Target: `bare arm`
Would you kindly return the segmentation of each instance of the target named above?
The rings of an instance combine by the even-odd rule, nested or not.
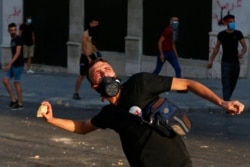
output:
[[[82,33],[81,44],[82,51],[85,55],[86,49],[86,48],[85,44],[87,40],[87,35],[85,30],[83,34]]]
[[[22,46],[20,45],[19,44],[16,48],[16,52],[12,59],[11,58],[10,64],[13,64],[20,55],[21,53]]]
[[[19,34],[20,38],[22,35],[22,31],[23,30],[19,29]]]
[[[32,32],[32,39],[34,45],[35,43],[35,34],[36,33]]]
[[[55,126],[65,130],[69,132],[71,132],[81,134],[86,134],[92,131],[97,129],[97,128],[93,126],[90,120],[73,120],[57,118],[54,117],[48,121],[48,123]]]
[[[214,48],[209,60],[208,65],[207,67],[210,68],[212,68],[212,65],[214,60],[218,53],[220,48],[221,42],[220,40],[217,40],[215,47],[216,48]]]
[[[21,54],[21,50],[22,46],[20,45],[19,44],[16,48],[16,52],[14,56],[12,58],[8,64],[5,68],[5,71],[8,71],[13,63],[15,62],[20,55]]]
[[[164,57],[163,53],[162,44],[165,39],[163,36],[161,36],[158,42],[158,47],[160,56],[162,63],[164,61]]]
[[[171,85],[171,90],[188,90],[201,97],[223,108],[229,111],[233,114],[240,114],[244,109],[244,105],[238,101],[225,101],[222,99],[217,95],[210,89],[204,85],[200,83],[193,80],[184,79],[178,78],[173,78],[172,87]]]
[[[247,46],[244,38],[243,37],[240,41],[241,47],[242,45],[242,50],[241,51],[238,55],[239,58],[242,58],[247,51]]]
[[[91,119],[85,120],[72,120],[59,118],[55,118],[53,115],[53,113],[52,108],[50,103],[46,101],[45,100],[42,104],[47,106],[47,113],[42,113],[43,118],[50,124],[65,130],[69,132],[71,132],[81,134],[86,134],[97,129],[99,129],[93,125],[90,120]]]

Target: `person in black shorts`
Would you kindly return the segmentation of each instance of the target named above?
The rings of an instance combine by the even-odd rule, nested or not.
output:
[[[119,134],[123,150],[131,167],[192,167],[192,161],[184,142],[181,136],[171,130],[166,128],[172,135],[164,136],[151,126],[142,122],[141,118],[135,114],[131,114],[130,110],[133,106],[137,106],[142,109],[146,107],[152,100],[159,97],[165,91],[187,90],[202,97],[227,110],[233,114],[240,114],[244,109],[244,105],[238,101],[224,101],[208,88],[202,84],[192,80],[164,76],[143,72],[132,75],[129,79],[122,84],[111,65],[106,61],[102,59],[97,59],[91,62],[87,73],[87,77],[92,87],[100,94],[102,98],[108,100],[110,104],[105,105],[98,114],[91,118],[86,120],[73,120],[54,117],[51,104],[47,101],[42,102],[42,105],[47,106],[47,112],[42,114],[45,120],[50,124],[68,131],[84,135],[100,128],[103,129],[110,128]]]
[[[81,76],[85,76],[87,72],[89,63],[89,61],[86,55],[82,54],[81,53],[80,62],[80,74]],[[91,60],[92,61],[97,59],[97,57],[101,57],[101,56],[100,52],[96,52],[98,53],[95,53],[89,56]]]
[[[73,99],[74,99],[78,100],[82,98],[79,95],[79,91],[83,80],[85,75],[86,75],[86,71],[88,67],[88,64],[94,60],[98,57],[101,57],[101,53],[98,50],[96,46],[96,39],[99,34],[98,35],[97,29],[98,31],[99,21],[96,19],[91,19],[89,23],[89,27],[83,32],[82,39],[81,44],[82,42],[82,53],[80,59],[80,74],[77,78],[75,85],[75,91],[74,89]]]

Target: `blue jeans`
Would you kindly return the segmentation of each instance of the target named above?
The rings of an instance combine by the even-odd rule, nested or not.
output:
[[[12,67],[8,70],[10,71],[7,71],[5,76],[11,79],[12,79],[13,77],[15,82],[20,82],[22,73],[24,68],[24,66],[10,66]]]
[[[223,99],[227,101],[229,101],[231,98],[233,92],[236,86],[238,78],[239,78],[240,68],[240,64],[238,63],[228,63],[222,62],[221,65],[221,69],[222,87]]]
[[[159,74],[166,60],[171,64],[175,71],[175,73],[177,78],[181,78],[181,69],[179,63],[175,54],[174,55],[174,51],[165,51],[163,52],[164,54],[164,62],[162,62],[160,58],[160,54],[157,55],[157,62],[155,70],[152,72],[155,74]]]

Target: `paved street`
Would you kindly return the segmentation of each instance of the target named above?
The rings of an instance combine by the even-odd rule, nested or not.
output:
[[[11,111],[4,105],[0,106],[0,160],[0,166],[7,167],[57,167],[68,166],[75,167],[84,166],[88,167],[92,166],[101,167],[121,166],[128,167],[128,165],[121,148],[118,136],[112,130],[99,130],[84,136],[70,133],[64,131],[49,125],[41,119],[35,117],[37,108],[40,104],[36,102],[27,102],[24,111]],[[193,160],[194,167],[250,167],[250,131],[248,130],[250,126],[250,113],[248,112],[236,117],[229,116],[222,113],[196,112],[190,112],[189,115],[192,119],[194,127],[191,132],[184,138]],[[82,119],[90,117],[94,115],[96,111],[92,109],[85,109],[74,107],[67,107],[60,105],[54,105],[55,116],[78,119]],[[1,97],[1,104],[5,104],[9,101],[5,97]]]
[[[69,133],[51,126],[43,121],[45,120],[36,117],[36,113],[39,103],[33,102],[27,103],[25,109],[21,111],[12,111],[1,105],[0,108],[1,113],[0,116],[0,167],[69,167],[67,166],[75,167],[89,167],[93,166],[102,167],[117,166],[118,163],[123,163],[123,166],[128,166],[120,147],[118,136],[112,130],[99,130],[90,134],[85,136]],[[96,112],[90,109],[85,110],[78,108],[72,108],[56,105],[54,109],[57,116],[78,119],[83,119],[94,115]],[[1,98],[1,104],[8,102],[5,98]]]

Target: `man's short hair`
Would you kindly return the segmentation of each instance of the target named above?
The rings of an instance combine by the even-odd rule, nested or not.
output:
[[[101,58],[98,58],[94,60],[88,65],[87,74],[86,72],[86,77],[91,84],[92,84],[92,81],[91,81],[89,72],[91,67],[98,62],[107,62],[107,63],[109,62]]]
[[[15,27],[16,27],[16,24],[12,22],[12,24],[11,22],[8,26],[8,28]]]
[[[96,17],[92,17],[88,19],[87,20],[87,24],[89,27],[89,24],[95,21],[98,21],[99,23],[99,19]]]
[[[235,19],[235,16],[230,14],[229,14],[225,16],[224,15],[223,21],[225,21],[225,22],[229,19]]]
[[[89,29],[90,28],[90,24],[95,21],[98,21],[99,23],[99,19],[96,17],[92,17],[88,19],[85,20],[88,21],[84,23],[86,23],[86,28]]]

